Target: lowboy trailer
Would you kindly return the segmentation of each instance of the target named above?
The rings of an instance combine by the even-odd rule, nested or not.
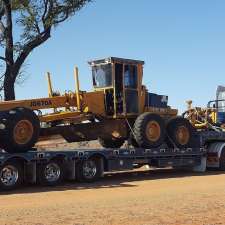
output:
[[[33,184],[38,183],[42,185],[54,186],[65,180],[75,180],[85,182],[92,182],[104,176],[104,172],[131,170],[146,165],[158,168],[170,167],[177,168],[185,168],[200,172],[204,172],[208,168],[213,168],[221,170],[225,170],[225,132],[209,131],[205,132],[201,132],[196,135],[196,145],[191,148],[180,149],[175,147],[170,149],[165,145],[160,147],[148,149],[139,148],[98,149],[88,149],[53,151],[41,151],[34,149],[25,153],[14,153],[0,152],[0,190],[10,190],[15,189],[25,184]]]

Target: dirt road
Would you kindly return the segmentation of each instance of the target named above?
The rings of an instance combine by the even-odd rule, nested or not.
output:
[[[94,184],[89,184],[69,183],[65,185],[53,188],[39,187],[26,187],[16,192],[10,193],[0,193],[0,225],[16,225],[20,224],[27,225],[35,224],[38,225],[48,225],[52,224],[69,225],[97,224],[102,225],[107,224],[122,225],[175,224],[179,225],[188,224],[197,224],[212,225],[225,224],[225,175],[217,172],[209,172],[206,174],[195,174],[188,172],[181,172],[170,170],[158,170],[156,171],[148,171],[128,172],[120,174],[107,175],[104,179]]]

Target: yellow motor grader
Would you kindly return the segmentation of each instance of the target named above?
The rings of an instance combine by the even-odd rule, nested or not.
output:
[[[187,119],[177,116],[177,110],[172,108],[167,105],[168,97],[151,93],[142,85],[143,69],[144,62],[139,60],[124,59],[113,57],[102,59],[89,62],[92,70],[92,78],[94,91],[88,92],[79,90],[78,68],[76,67],[74,72],[76,83],[76,91],[64,93],[63,95],[53,91],[49,72],[47,75],[49,95],[47,98],[32,99],[15,101],[6,101],[0,102],[0,147],[8,152],[25,152],[29,150],[33,147],[40,137],[48,137],[52,135],[60,135],[65,138],[68,142],[77,142],[94,140],[98,139],[102,146],[106,148],[118,148],[122,146],[125,140],[129,140],[135,147],[151,148],[158,147],[166,143],[180,148],[190,146],[193,141],[193,135],[195,130],[191,124]],[[52,112],[42,113],[47,109],[52,109]]]

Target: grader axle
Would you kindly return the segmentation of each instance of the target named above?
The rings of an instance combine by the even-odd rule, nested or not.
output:
[[[76,91],[67,93],[61,95],[57,92],[53,91],[50,74],[47,74],[49,98],[32,99],[16,101],[6,101],[0,103],[0,147],[6,151],[11,152],[24,152],[29,150],[33,147],[40,137],[48,137],[51,135],[60,134],[69,142],[74,142],[94,140],[98,139],[101,145],[107,148],[120,148],[126,139],[136,147],[153,148],[165,144],[182,148],[192,145],[195,130],[188,120],[177,116],[177,110],[167,105],[168,97],[151,93],[142,85],[143,69],[144,62],[139,60],[135,60],[110,57],[105,59],[96,60],[89,62],[92,69],[92,77],[94,90],[90,92],[79,91],[78,68],[75,68],[74,73],[76,81]],[[43,109],[52,109],[54,112],[42,114]]]

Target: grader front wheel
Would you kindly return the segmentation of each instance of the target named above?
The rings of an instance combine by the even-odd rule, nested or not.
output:
[[[38,118],[34,112],[28,109],[24,108],[15,108],[17,109],[10,110],[8,113],[7,119],[4,125],[5,129],[1,131],[0,144],[1,148],[10,153],[25,152],[29,150],[34,146],[38,139],[39,135],[40,127],[40,123]]]
[[[13,130],[13,138],[17,144],[23,145],[30,141],[34,132],[34,130],[32,122],[26,119],[22,120],[21,120],[16,123]]]
[[[165,129],[165,125],[164,121],[159,115],[151,113],[142,113],[136,120],[134,126],[134,133],[135,139],[138,145],[141,147],[145,148],[149,148],[158,147],[164,143],[165,137],[166,136]]]

